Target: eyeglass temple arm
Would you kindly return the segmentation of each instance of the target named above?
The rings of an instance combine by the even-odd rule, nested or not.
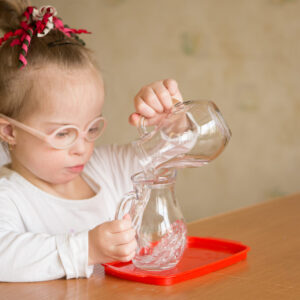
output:
[[[2,117],[8,121],[12,124],[20,128],[29,133],[30,133],[38,138],[39,138],[45,141],[47,140],[47,135],[40,132],[39,131],[27,126],[27,125],[21,123],[4,115],[0,113],[0,117]]]

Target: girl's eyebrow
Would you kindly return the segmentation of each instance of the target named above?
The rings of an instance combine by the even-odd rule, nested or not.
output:
[[[68,123],[54,122],[45,122],[46,125],[59,125],[66,126],[64,125],[70,125],[70,123],[68,124]]]
[[[46,125],[60,125],[62,126],[73,125],[72,123],[58,122],[45,122]],[[98,115],[93,119],[88,122],[88,123],[95,119],[99,117],[100,117],[104,116],[101,114],[99,115]]]

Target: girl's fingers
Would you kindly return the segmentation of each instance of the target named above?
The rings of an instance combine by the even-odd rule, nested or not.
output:
[[[116,247],[113,255],[120,258],[125,257],[131,256],[135,251],[137,247],[137,243],[135,239],[130,242],[130,243],[122,245],[120,245]]]
[[[141,116],[137,113],[133,113],[129,116],[129,120],[128,118],[130,124],[133,126],[137,127],[141,125],[140,124]]]
[[[155,116],[151,118],[144,118],[143,125],[145,126],[149,126],[158,125],[160,121],[166,114],[164,113],[160,114],[158,114]],[[143,117],[139,114],[138,113],[134,113],[129,116],[129,123],[134,126],[136,127],[140,127],[141,126],[141,122]]]
[[[141,98],[144,102],[145,103],[153,109],[156,113],[160,113],[164,111],[164,108],[152,87],[146,87],[142,89],[141,94],[134,100],[136,101],[135,106],[137,107]]]
[[[131,218],[129,214],[128,213],[124,215],[122,219],[126,220],[126,219],[131,221]]]
[[[156,115],[156,111],[152,108],[146,103],[145,102],[139,95],[136,99],[135,97],[135,102],[136,112],[141,115],[145,116],[146,118],[150,118]]]
[[[164,81],[163,79],[163,84],[168,90],[172,96],[176,94],[178,90],[178,86],[176,81],[172,79],[165,79]]]
[[[136,253],[134,250],[130,255],[126,256],[123,256],[115,258],[115,260],[123,262],[128,262],[130,261],[135,257]]]
[[[153,87],[154,93],[155,91],[156,96],[163,107],[163,111],[160,111],[161,114],[164,111],[169,111],[172,107],[173,103],[172,102],[172,97],[168,89],[160,82],[159,83],[154,85]]]
[[[111,243],[116,246],[123,245],[125,245],[135,240],[136,233],[134,229],[132,228],[128,230],[127,231],[113,234],[113,235],[111,238]]]
[[[132,227],[131,220],[129,219],[123,219],[121,220],[116,220],[109,222],[105,223],[107,227],[109,233],[110,232],[112,234],[123,232],[131,229]]]
[[[163,80],[163,84],[169,92],[172,97],[173,98],[178,99],[176,100],[182,101],[182,96],[178,88],[178,85],[176,81],[172,79],[165,79],[167,80]]]
[[[180,92],[176,81],[172,79],[167,79],[165,80],[157,81],[141,89],[140,91],[134,99],[136,112],[131,114],[129,117],[129,123],[134,126],[138,127],[142,126],[141,125],[142,116],[144,119],[143,125],[146,126],[158,125],[161,119],[170,111],[172,107],[177,101],[175,100],[182,101],[182,97]]]

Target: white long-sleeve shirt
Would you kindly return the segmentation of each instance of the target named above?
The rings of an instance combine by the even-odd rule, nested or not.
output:
[[[130,145],[124,146],[110,145],[96,148],[90,160],[83,170],[83,176],[86,181],[97,194],[91,198],[82,200],[71,200],[57,197],[41,190],[32,184],[20,175],[4,166],[0,170],[0,281],[39,281],[57,279],[63,277],[67,278],[90,277],[93,271],[93,266],[88,266],[88,231],[98,225],[109,220],[113,220],[116,208],[123,195],[132,190],[131,175],[137,172],[141,169]]]

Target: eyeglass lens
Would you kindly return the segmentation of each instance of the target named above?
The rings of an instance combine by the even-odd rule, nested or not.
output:
[[[57,131],[53,138],[52,142],[55,147],[62,148],[66,147],[70,145],[75,142],[79,135],[79,131],[75,128],[69,127],[71,128],[65,127],[67,128],[62,128],[61,130]],[[101,135],[104,125],[104,120],[102,119],[98,119],[93,122],[89,127],[86,132],[86,140],[90,141],[90,142],[95,140]]]

